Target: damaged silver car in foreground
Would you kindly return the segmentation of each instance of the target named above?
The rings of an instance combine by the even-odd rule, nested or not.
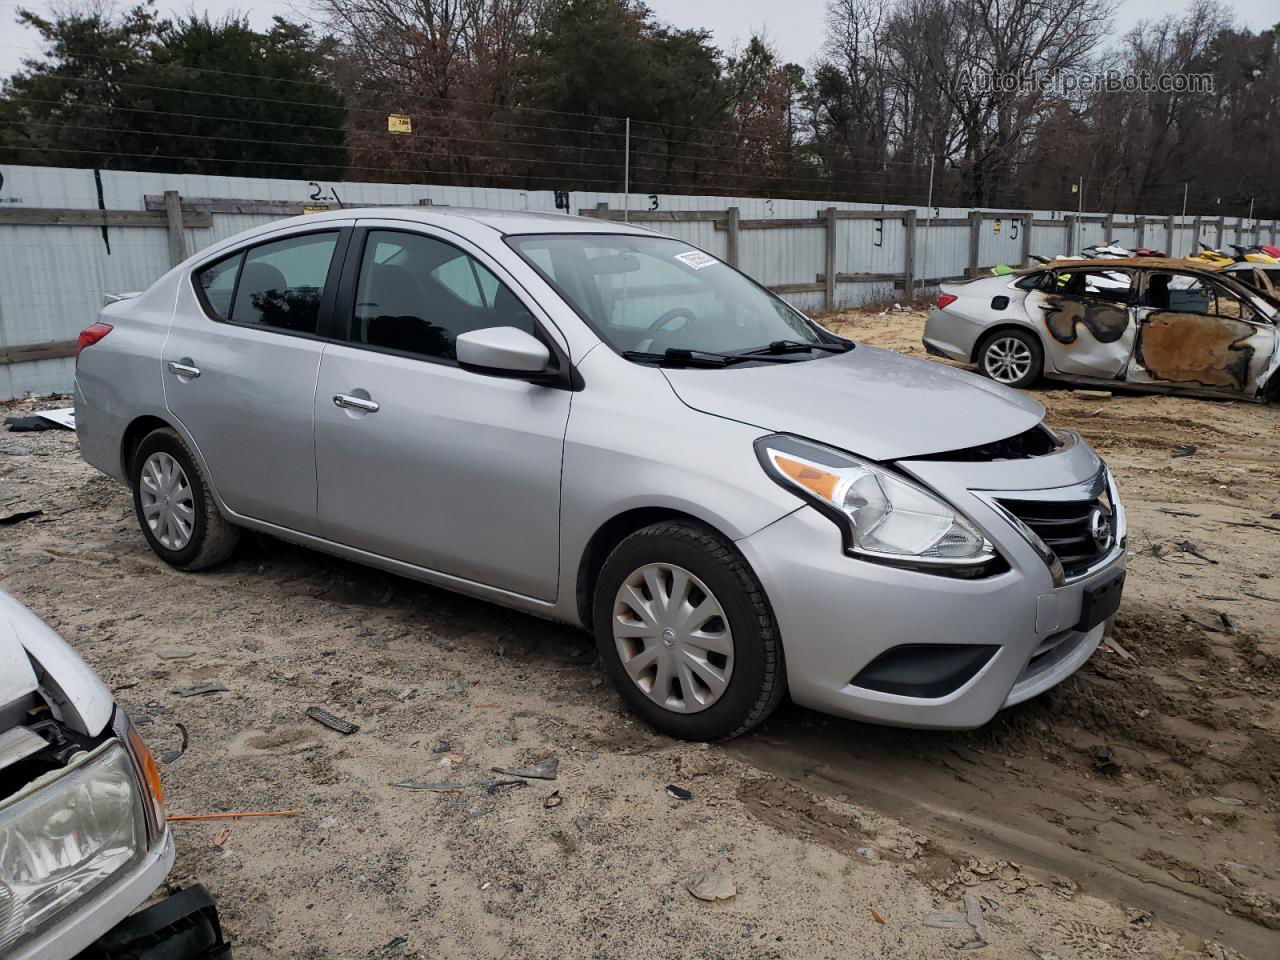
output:
[[[944,284],[926,325],[924,344],[929,353],[976,365],[983,374],[1010,387],[1027,387],[1043,377],[1101,386],[1125,385],[1147,390],[1265,401],[1280,399],[1277,303],[1227,272],[1197,268],[1184,261],[1136,258],[1053,261],[1039,268],[1012,274]]]
[[[142,295],[110,304],[82,336],[76,375],[76,425],[84,458],[132,487],[140,531],[160,558],[186,570],[228,558],[241,528],[253,529],[595,632],[602,661],[633,710],[673,737],[716,740],[752,728],[788,693],[798,703],[845,716],[919,727],[971,727],[1067,678],[1094,652],[1121,599],[1126,523],[1109,471],[1079,436],[1050,432],[1034,400],[962,371],[854,343],[829,332],[727,264],[684,242],[627,225],[531,212],[396,208],[325,213],[274,223],[221,242],[173,269]]]
[[[160,960],[166,958],[225,960],[231,953],[221,934],[215,906],[203,889],[195,885],[134,914],[164,880],[174,861],[174,842],[165,817],[162,786],[154,759],[139,734],[98,677],[59,636],[10,595],[0,592],[0,957],[10,960]]]

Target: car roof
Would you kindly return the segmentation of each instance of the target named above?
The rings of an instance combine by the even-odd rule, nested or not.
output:
[[[270,226],[276,229],[297,224],[361,218],[403,220],[468,232],[467,228],[488,228],[502,235],[554,233],[596,233],[653,235],[653,231],[615,220],[571,215],[546,211],[494,209],[429,205],[425,206],[365,207],[347,207],[273,222]]]

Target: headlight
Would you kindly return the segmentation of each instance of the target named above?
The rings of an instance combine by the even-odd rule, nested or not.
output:
[[[968,568],[989,562],[997,556],[988,540],[947,504],[921,486],[873,464],[835,450],[787,436],[777,435],[758,439],[755,447],[766,469],[776,481],[816,505],[841,525],[850,552],[867,558],[912,565]]]
[[[144,816],[132,762],[122,745],[113,740],[0,806],[0,956],[43,931],[69,909],[141,859],[146,849]]]

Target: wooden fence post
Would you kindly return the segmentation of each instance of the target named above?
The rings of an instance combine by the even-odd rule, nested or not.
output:
[[[1032,212],[1024,212],[1021,217],[1021,225],[1022,235],[1021,237],[1020,266],[1025,267],[1029,265],[1031,257],[1031,249],[1032,231],[1034,224],[1034,218]]]
[[[916,227],[917,215],[916,209],[911,209],[904,212],[903,218],[904,232],[904,268],[903,291],[904,298],[907,304],[911,304],[915,298],[916,253],[917,237]]]
[[[1103,222],[1104,240],[1104,244],[1110,244],[1113,242],[1114,222],[1114,215],[1109,213],[1104,216]]]
[[[981,226],[983,221],[983,214],[979,211],[971,211],[968,216],[969,224],[969,240],[967,276],[971,278],[978,276]]]
[[[836,302],[836,255],[837,233],[837,209],[829,206],[824,212],[825,222],[825,279],[824,301],[826,312],[834,311]]]
[[[1189,255],[1193,255],[1199,251],[1198,245],[1200,241],[1202,217],[1196,216],[1192,222],[1192,236],[1189,247]]]
[[[1166,218],[1166,242],[1167,248],[1166,252],[1172,257],[1177,256],[1175,248],[1177,236],[1174,216],[1171,215]]]
[[[1135,225],[1135,246],[1139,248],[1145,247],[1145,236],[1146,218],[1142,216],[1136,216],[1134,221]]]
[[[180,195],[178,191],[166,190],[164,196],[171,266],[175,266],[185,260],[187,256]]]
[[[735,267],[739,266],[739,231],[740,209],[736,205],[726,210],[727,252],[726,260],[729,264]]]

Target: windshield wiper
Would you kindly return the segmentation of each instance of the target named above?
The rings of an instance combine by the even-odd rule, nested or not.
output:
[[[766,346],[742,352],[737,355],[754,357],[802,352],[808,352],[814,350],[837,353],[843,353],[853,348],[853,342],[847,341],[842,343],[812,342],[793,340],[780,340],[772,342]]]
[[[625,359],[654,362],[660,365],[715,367],[723,367],[748,361],[787,362],[779,358],[742,354],[727,354],[705,351],[676,348],[669,348],[661,353],[630,350],[621,352]]]

